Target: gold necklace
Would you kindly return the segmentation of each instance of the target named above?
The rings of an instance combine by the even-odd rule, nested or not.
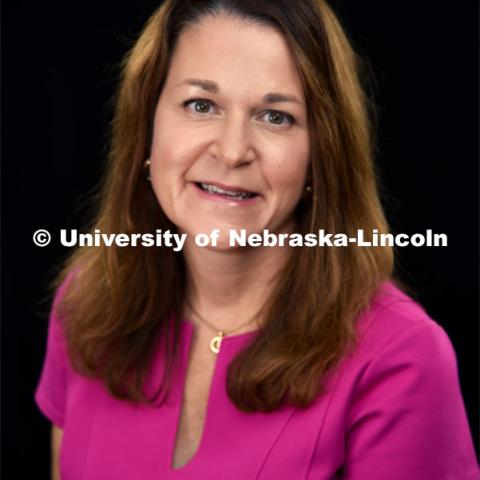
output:
[[[224,330],[220,330],[211,325],[208,321],[203,318],[193,307],[188,299],[189,298],[185,298],[186,303],[192,312],[204,323],[217,334],[210,340],[209,345],[210,349],[213,353],[217,354],[219,353],[223,337],[224,337],[233,333],[249,323],[253,322],[258,315],[261,309],[258,310],[254,316],[234,329],[228,331]]]

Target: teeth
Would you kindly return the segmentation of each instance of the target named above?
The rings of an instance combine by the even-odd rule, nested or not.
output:
[[[202,189],[210,193],[213,193],[225,195],[234,198],[240,199],[244,199],[249,198],[253,196],[253,194],[242,192],[236,192],[228,191],[214,185],[207,184],[203,183],[200,183]]]

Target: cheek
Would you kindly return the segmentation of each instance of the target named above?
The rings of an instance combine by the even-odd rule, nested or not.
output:
[[[294,201],[301,196],[304,188],[308,166],[309,156],[308,148],[303,145],[297,148],[284,149],[277,157],[277,161],[270,166],[270,171],[271,185],[278,194],[285,198],[285,200]]]
[[[160,103],[157,108],[155,119],[151,150],[151,156],[152,168],[162,173],[162,176],[169,176],[177,171],[181,171],[183,165],[188,157],[185,147],[189,145],[188,139],[188,133],[177,120],[173,110],[171,106]]]
[[[151,181],[154,192],[160,207],[173,223],[175,224],[176,200],[181,190],[180,183],[180,179],[183,178],[183,173],[187,167],[178,159],[184,158],[177,154],[174,148],[169,147],[156,151],[152,151],[151,162]]]
[[[151,156],[152,168],[158,169],[164,177],[168,177],[168,182],[180,182],[184,176],[202,153],[205,146],[205,132],[201,129],[193,129],[172,110],[173,107],[165,107],[157,110],[154,128],[151,151]]]
[[[168,216],[170,212],[173,199],[173,192],[175,172],[178,168],[177,162],[174,160],[179,158],[175,153],[175,148],[167,140],[165,134],[154,135],[150,157],[151,162],[150,171],[151,183],[157,199],[161,207]]]
[[[151,158],[152,179],[157,182],[164,184],[176,183],[180,180],[191,165],[194,157],[191,150],[191,144],[185,136],[185,132],[181,129],[174,131],[171,128],[155,136],[152,143]]]

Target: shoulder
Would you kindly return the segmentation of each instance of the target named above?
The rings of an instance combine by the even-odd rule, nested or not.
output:
[[[477,472],[469,427],[459,382],[455,350],[445,330],[426,313],[425,309],[391,282],[387,282],[382,287],[359,322],[359,335],[356,349],[345,363],[336,388],[336,408],[341,409],[340,416],[344,422],[347,447],[344,478],[385,478],[386,471],[391,479],[416,478],[467,478],[465,471]]]
[[[62,303],[66,296],[69,290],[79,273],[78,269],[66,273],[58,285],[54,292],[50,312],[48,324],[47,343],[47,357],[56,362],[59,367],[69,373],[72,369],[70,358],[68,352],[68,346],[65,334],[65,325],[68,319],[64,312]]]
[[[436,359],[442,358],[451,362],[456,360],[452,344],[444,328],[433,319],[419,303],[404,292],[391,281],[386,281],[381,285],[369,306],[361,315],[358,321],[358,354],[371,360],[378,356],[386,353],[397,347],[401,347],[404,354],[426,353],[435,354]]]
[[[64,422],[65,410],[67,402],[67,387],[72,375],[72,370],[68,354],[67,343],[63,331],[63,319],[58,308],[72,279],[72,274],[67,274],[55,291],[49,318],[45,355],[40,377],[34,394],[35,400],[39,408],[50,421],[63,429]]]
[[[357,344],[351,353],[347,355],[341,365],[336,391],[336,395],[343,398],[347,409],[352,413],[351,424],[371,412],[384,411],[387,405],[391,414],[397,410],[403,412],[406,407],[419,411],[431,408],[443,411],[447,410],[456,411],[452,417],[459,418],[464,423],[461,391],[459,381],[456,354],[449,337],[443,328],[426,313],[425,309],[391,282],[386,282],[380,289],[368,308],[359,320]]]
[[[421,305],[389,281],[382,284],[369,306],[360,316],[357,323],[357,342],[353,349],[346,354],[337,371],[338,387],[350,400],[361,397],[367,391],[372,394],[387,389],[392,395],[416,391],[422,391],[425,395],[438,394],[449,397],[453,392],[459,392],[458,366],[455,349],[448,335],[442,326],[432,319]]]

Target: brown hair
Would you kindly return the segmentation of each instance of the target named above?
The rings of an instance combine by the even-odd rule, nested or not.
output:
[[[89,227],[105,233],[154,233],[157,228],[175,230],[174,226],[164,214],[144,174],[143,165],[149,154],[154,112],[180,31],[207,15],[226,14],[242,20],[273,27],[284,35],[291,48],[303,85],[307,105],[310,136],[310,177],[314,193],[309,201],[301,201],[296,211],[299,233],[317,232],[322,228],[329,232],[355,236],[358,229],[383,233],[389,231],[379,198],[373,160],[374,147],[371,103],[365,92],[362,62],[353,49],[334,13],[324,0],[167,0],[151,17],[138,40],[123,61],[121,81],[116,96],[108,163],[100,192],[92,199],[98,208]],[[185,287],[185,268],[182,256],[167,248],[117,247],[77,248],[63,265],[53,285],[56,289],[70,271],[76,272],[59,308],[73,366],[82,374],[102,379],[112,395],[134,402],[162,402],[170,387],[179,347],[180,313]],[[368,305],[382,281],[392,277],[394,259],[392,247],[363,248],[349,246],[337,248],[294,248],[268,302],[263,326],[256,337],[228,366],[227,389],[231,401],[242,411],[271,411],[287,403],[302,407],[308,406],[323,390],[326,375],[355,343],[355,320]],[[154,396],[146,396],[143,387],[156,347],[165,353],[166,368]]]

